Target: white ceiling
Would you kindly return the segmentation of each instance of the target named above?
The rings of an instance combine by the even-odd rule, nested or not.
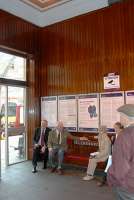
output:
[[[34,24],[38,26],[43,27],[71,18],[82,14],[87,13],[91,11],[106,7],[108,6],[108,0],[74,0],[68,1],[63,4],[58,4],[58,5],[45,10],[41,11],[38,9],[29,4],[26,4],[24,1],[20,0],[0,0],[0,9],[4,10]]]

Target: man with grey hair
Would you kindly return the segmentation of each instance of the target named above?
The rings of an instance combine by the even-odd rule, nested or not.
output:
[[[49,156],[49,161],[51,169],[51,172],[55,172],[57,168],[58,173],[61,174],[62,174],[62,165],[64,157],[64,154],[67,148],[67,138],[69,134],[64,128],[63,122],[62,121],[58,121],[57,124],[56,128],[50,132],[48,140]],[[56,166],[55,157],[57,154],[58,162],[58,166]]]
[[[63,165],[64,155],[67,150],[67,139],[68,137],[72,139],[80,139],[80,137],[74,136],[69,133],[64,127],[64,125],[62,121],[58,121],[57,124],[56,128],[54,130],[50,131],[48,140],[49,156],[49,161],[51,169],[51,172],[53,172],[57,171],[59,175],[61,175],[63,174],[62,163]],[[57,156],[58,165],[55,161],[55,158]]]
[[[107,160],[111,152],[111,142],[107,134],[107,130],[106,126],[102,126],[104,125],[100,126],[99,131],[98,137],[97,135],[99,145],[98,152],[92,153],[90,154],[88,166],[87,171],[87,173],[85,177],[83,177],[84,182],[85,181],[89,181],[93,179],[94,177],[94,172],[96,168],[98,162],[102,162]]]
[[[126,128],[121,132],[124,133],[120,135],[115,142],[113,150],[112,159],[112,164],[108,171],[108,182],[110,186],[112,186],[116,195],[116,199],[119,200],[134,200],[134,104],[126,104],[118,108],[118,112],[120,112],[121,116],[121,122]]]

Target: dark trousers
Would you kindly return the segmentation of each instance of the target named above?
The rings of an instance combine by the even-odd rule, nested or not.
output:
[[[107,180],[107,174],[108,173],[104,172],[102,180],[102,183],[105,184]]]
[[[47,167],[48,155],[48,148],[46,148],[44,153],[41,153],[41,146],[38,147],[33,150],[33,157],[32,161],[33,167],[36,167],[37,166],[37,162],[43,160],[43,165],[44,163],[43,167],[46,168]]]

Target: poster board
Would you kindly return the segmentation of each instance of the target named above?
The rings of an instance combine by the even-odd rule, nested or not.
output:
[[[100,96],[100,124],[102,125],[106,125],[108,129],[108,132],[114,132],[114,127],[113,129],[114,124],[118,121],[120,121],[120,115],[118,111],[117,110],[118,108],[124,104],[124,92],[118,91],[120,92],[113,92],[101,93]]]
[[[45,119],[48,121],[48,127],[51,127],[52,128],[56,126],[57,120],[57,96],[48,96],[44,97],[41,97],[41,118],[42,120]]]
[[[63,121],[64,125],[65,128],[70,132],[76,132],[77,130],[77,100],[75,95],[66,95],[62,96],[58,96],[58,120],[59,120]]]
[[[125,98],[126,104],[134,104],[134,90],[132,91],[126,91],[125,94]]]
[[[91,94],[86,94],[78,95],[78,132],[97,132],[99,127],[99,95],[98,93],[95,93]]]

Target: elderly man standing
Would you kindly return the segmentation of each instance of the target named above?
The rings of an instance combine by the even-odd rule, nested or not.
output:
[[[110,186],[112,186],[116,195],[116,199],[119,200],[134,200],[134,104],[126,104],[117,109],[119,113],[120,111],[121,117],[121,122],[126,128],[121,132],[124,133],[120,135],[115,142],[113,150],[112,159],[112,164],[108,171],[108,182]]]
[[[96,168],[98,162],[105,161],[107,160],[111,152],[111,142],[108,136],[107,135],[107,130],[106,126],[101,126],[99,132],[98,137],[97,135],[99,146],[98,152],[92,153],[90,154],[88,166],[87,171],[87,175],[84,177],[83,178],[84,181],[89,181],[93,179],[94,177],[94,172]]]

